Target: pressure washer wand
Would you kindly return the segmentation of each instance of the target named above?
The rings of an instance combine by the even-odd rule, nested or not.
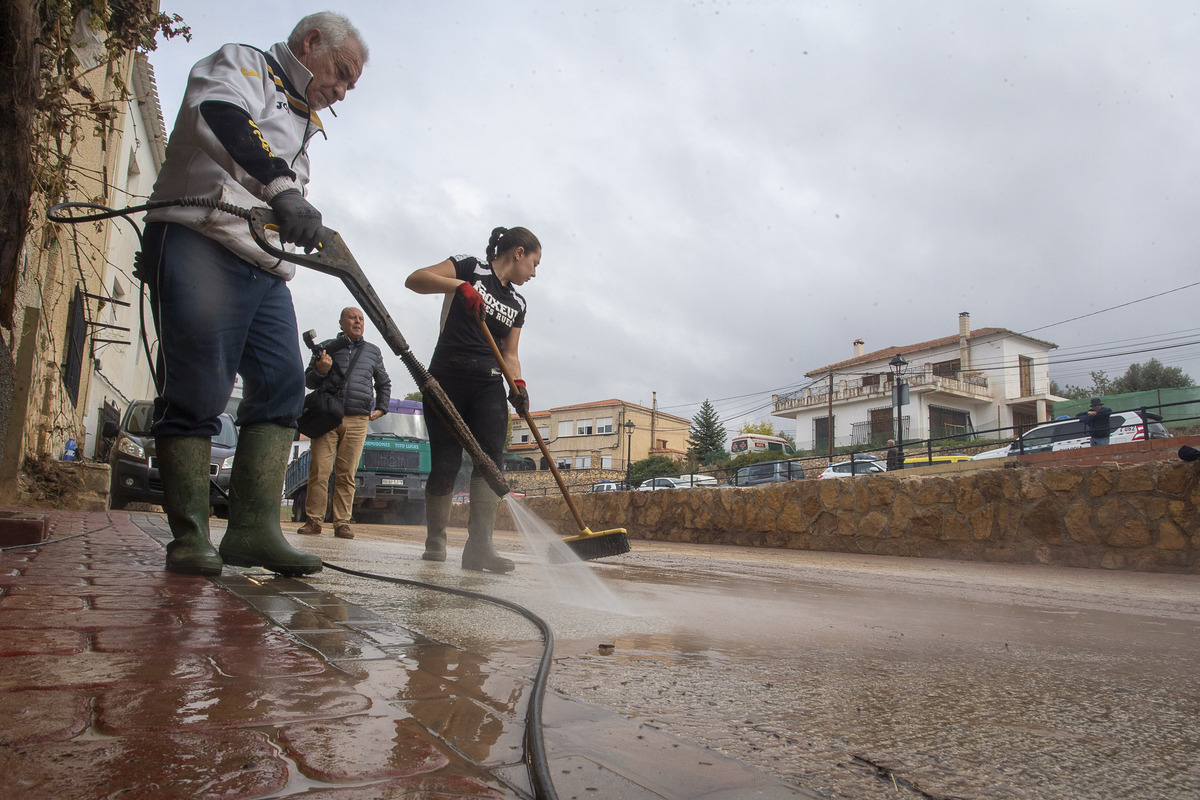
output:
[[[330,228],[323,228],[320,247],[312,253],[287,252],[270,243],[267,237],[268,228],[275,225],[274,215],[269,208],[256,207],[249,210],[250,233],[261,248],[276,257],[340,279],[378,330],[392,352],[400,358],[425,398],[433,400],[433,408],[470,456],[491,488],[503,497],[510,491],[496,464],[483,450],[437,381],[413,354],[406,341],[339,234]]]

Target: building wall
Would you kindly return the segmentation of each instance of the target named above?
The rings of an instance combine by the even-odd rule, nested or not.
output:
[[[89,458],[95,457],[100,437],[101,408],[108,403],[122,413],[133,400],[153,398],[156,393],[141,333],[142,322],[141,305],[145,301],[146,340],[152,357],[157,351],[157,340],[147,299],[143,300],[140,282],[133,274],[135,256],[141,244],[130,222],[142,226],[142,214],[114,225],[110,236],[101,294],[117,302],[91,301],[92,318],[97,322],[114,327],[95,328],[95,340],[122,340],[128,344],[95,341],[91,348],[93,374],[90,391],[83,409],[86,440],[82,453]],[[133,97],[127,102],[115,166],[111,175],[108,206],[118,208],[145,203],[148,199],[164,158],[164,133],[156,89],[148,63],[139,55],[133,71]]]
[[[69,323],[76,287],[88,294],[104,295],[104,267],[112,223],[61,225],[49,222],[38,213],[27,237],[16,296],[16,311],[13,330],[8,331],[7,342],[14,359],[14,397],[0,473],[0,501],[12,501],[17,475],[27,458],[60,458],[68,438],[86,446],[85,414],[92,376],[89,358],[92,329],[88,325],[83,337],[84,343],[77,398],[72,400],[62,380],[68,351]],[[81,201],[108,196],[107,184],[120,156],[125,109],[114,102],[111,115],[97,136],[87,126],[72,156],[73,172],[80,188],[71,199]],[[114,97],[114,75],[121,74],[128,83],[131,76],[132,57],[86,73],[84,79],[98,98]],[[40,211],[59,199],[34,196],[33,208]]]
[[[577,459],[590,457],[590,469],[601,469],[603,456],[611,456],[611,469],[624,471],[630,462],[641,461],[654,453],[682,459],[686,452],[690,420],[621,401],[610,401],[565,406],[531,414],[552,457],[570,460],[570,469],[584,468]],[[540,467],[542,458],[524,420],[514,414],[509,455],[528,458]],[[611,432],[597,433],[597,420],[610,420]],[[593,434],[579,433],[580,423],[591,424]],[[633,422],[632,440],[625,426],[625,422]],[[563,425],[572,423],[567,431]]]

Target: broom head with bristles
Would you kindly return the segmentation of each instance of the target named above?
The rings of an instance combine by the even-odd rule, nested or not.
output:
[[[626,529],[621,528],[597,532],[584,528],[579,535],[567,538],[563,540],[571,549],[574,554],[583,560],[591,560],[628,553],[631,549]]]

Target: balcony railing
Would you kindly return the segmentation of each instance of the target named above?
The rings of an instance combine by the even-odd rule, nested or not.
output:
[[[990,400],[991,396],[987,376],[977,373],[958,373],[952,377],[932,374],[932,365],[926,365],[924,370],[904,376],[911,392],[926,391],[942,392],[962,397]],[[829,405],[829,388],[826,384],[814,386],[788,394],[773,396],[773,413]],[[891,380],[874,385],[864,386],[860,384],[848,385],[834,391],[833,400],[834,404],[866,399],[890,397],[892,390]]]

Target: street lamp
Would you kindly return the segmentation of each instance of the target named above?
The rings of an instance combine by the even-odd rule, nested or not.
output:
[[[902,374],[909,363],[898,353],[889,363],[894,374],[893,391],[893,398],[895,410],[895,426],[896,432],[895,439],[900,463],[903,463],[904,454],[903,447],[902,422],[901,417],[902,405],[908,400],[905,396],[907,387],[902,383]]]
[[[627,488],[632,489],[631,482],[631,475],[632,453],[631,447],[632,435],[635,425],[631,420],[627,420],[624,424],[627,435],[627,457],[626,484]]]

